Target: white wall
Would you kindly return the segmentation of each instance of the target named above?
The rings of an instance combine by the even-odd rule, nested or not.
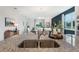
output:
[[[24,30],[23,23],[22,25],[23,20],[22,16],[21,16],[13,10],[2,8],[4,7],[0,7],[0,41],[4,40],[4,33],[7,29],[5,26],[5,17],[9,17],[16,21],[17,25],[18,23],[18,28],[20,32],[21,35],[23,32],[23,28]]]
[[[1,8],[0,10],[0,41],[4,40],[4,37],[5,25],[4,13],[5,13]]]
[[[4,35],[5,23],[4,17],[1,17],[0,15],[0,41],[4,40]]]
[[[20,16],[17,21],[18,26],[19,34],[22,34],[24,31],[24,25],[23,24],[24,20],[22,16]]]

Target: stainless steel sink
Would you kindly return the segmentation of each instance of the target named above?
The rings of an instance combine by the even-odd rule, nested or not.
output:
[[[38,48],[38,44],[37,40],[25,40],[17,47],[22,48]]]
[[[40,48],[58,48],[59,46],[60,45],[56,42],[52,40],[41,40],[40,43]]]
[[[18,47],[21,48],[39,48],[37,47],[42,48],[57,48],[61,46],[56,42],[52,40],[25,40],[21,43],[20,43]]]

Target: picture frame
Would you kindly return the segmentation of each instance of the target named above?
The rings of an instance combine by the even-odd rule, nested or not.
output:
[[[14,22],[13,21],[10,17],[5,17],[5,26],[14,26]]]

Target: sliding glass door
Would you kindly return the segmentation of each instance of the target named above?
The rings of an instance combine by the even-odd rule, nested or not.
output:
[[[72,13],[65,14],[64,17],[64,28],[66,39],[67,42],[72,45],[75,46],[75,12],[70,12]]]

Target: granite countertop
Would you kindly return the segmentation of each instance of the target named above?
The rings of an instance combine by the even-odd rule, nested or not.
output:
[[[64,40],[57,40],[49,38],[48,35],[44,36],[41,37],[41,40],[46,39],[47,40],[53,40],[57,42],[60,46],[59,48],[19,48],[18,46],[22,41],[26,40],[30,39],[28,40],[33,40],[37,39],[38,36],[33,34],[34,33],[28,33],[30,34],[17,35],[14,36],[5,40],[0,42],[0,51],[3,52],[68,52],[69,51],[70,52],[75,51],[75,48],[71,46],[71,45],[64,41],[66,40],[62,39]],[[44,39],[42,39],[42,38],[43,38]]]

